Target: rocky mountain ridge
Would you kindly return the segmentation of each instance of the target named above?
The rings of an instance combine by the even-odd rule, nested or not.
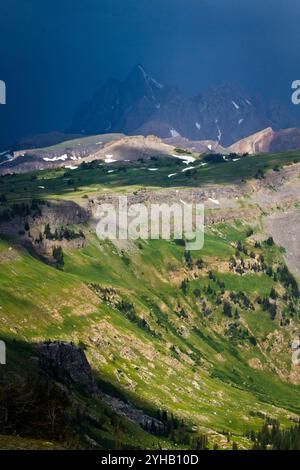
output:
[[[68,132],[87,134],[111,132],[122,132],[129,135],[146,135],[153,134],[162,138],[181,137],[196,141],[207,140],[216,141],[223,146],[228,146],[249,135],[268,127],[272,127],[276,130],[297,126],[297,120],[277,102],[267,102],[245,89],[239,85],[227,84],[211,88],[200,93],[194,97],[185,96],[178,87],[163,85],[149,75],[141,65],[137,65],[130,72],[124,81],[110,79],[102,86],[89,102],[83,103],[76,114]]]
[[[0,175],[15,173],[21,173],[52,168],[63,167],[67,170],[76,170],[83,162],[87,163],[98,159],[100,163],[113,163],[117,161],[127,162],[144,159],[148,161],[152,158],[171,157],[190,154],[200,155],[217,153],[225,156],[230,153],[254,155],[258,153],[273,152],[283,152],[300,148],[300,129],[293,128],[274,131],[270,126],[253,134],[248,136],[228,147],[221,146],[218,140],[191,140],[177,135],[163,139],[154,135],[144,135],[127,136],[120,134],[110,134],[100,135],[67,141],[51,147],[36,149],[28,149],[3,153],[0,157]]]

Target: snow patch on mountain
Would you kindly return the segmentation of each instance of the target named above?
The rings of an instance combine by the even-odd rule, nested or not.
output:
[[[174,153],[173,157],[178,158],[184,161],[182,162],[188,165],[191,163],[195,162],[195,158],[190,156],[182,155],[175,155]]]
[[[241,108],[240,107],[236,102],[232,100],[232,103],[233,105],[237,110]]]
[[[59,160],[64,161],[68,159],[68,155],[67,154],[63,154],[63,155],[56,157],[56,156],[52,158],[48,157],[44,157],[43,160],[47,162],[50,162],[61,161]]]
[[[78,166],[68,165],[66,165],[65,168],[67,169],[74,170],[78,169]]]
[[[114,155],[105,155],[105,157],[106,157],[104,161],[106,162],[104,163],[112,163],[118,161],[114,159],[113,156]]]
[[[189,166],[187,167],[183,169],[182,168],[182,172],[185,172],[189,170],[196,168],[192,166]]]
[[[12,155],[6,151],[7,152],[2,152],[0,155],[1,157],[5,159],[4,161],[0,162],[0,166],[1,165],[5,164],[13,159],[13,155]],[[25,155],[23,154],[18,156],[20,156],[20,157]]]
[[[174,137],[180,137],[180,134],[173,128],[171,128],[170,131],[171,136]]]
[[[152,83],[158,88],[162,89],[163,87],[163,85],[153,78],[148,75],[142,66],[143,65],[138,65],[139,70],[142,72],[144,80],[149,86],[151,82]]]
[[[151,80],[157,88],[163,89],[163,85],[156,80],[151,77]]]

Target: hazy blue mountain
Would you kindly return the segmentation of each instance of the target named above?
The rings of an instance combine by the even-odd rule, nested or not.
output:
[[[130,135],[139,134],[146,135],[153,134],[163,138],[176,137],[180,136],[193,140],[213,140],[227,146],[243,138],[271,126],[275,130],[291,127],[297,127],[297,121],[276,102],[268,103],[250,93],[238,85],[228,84],[212,88],[201,93],[194,97],[186,97],[178,87],[164,86],[149,75],[141,65],[137,65],[130,72],[124,81],[109,79],[92,98],[89,102],[83,103],[76,115],[69,131],[75,133],[91,134],[113,132],[120,132]]]

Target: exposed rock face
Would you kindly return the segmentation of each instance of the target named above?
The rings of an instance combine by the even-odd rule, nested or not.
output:
[[[218,141],[208,140],[190,140],[186,138],[180,137],[173,137],[164,139],[164,142],[169,145],[172,145],[177,148],[184,149],[202,154],[205,153],[227,153],[227,149],[221,146]]]
[[[154,422],[158,428],[163,426],[159,420],[151,418],[141,410],[136,408],[132,405],[123,401],[118,398],[110,396],[100,390],[93,377],[91,368],[88,362],[84,352],[81,348],[67,342],[55,341],[42,343],[37,346],[38,351],[40,355],[39,364],[43,370],[57,381],[63,384],[69,385],[74,384],[79,387],[85,392],[99,398],[121,415],[143,427],[149,426]]]
[[[283,213],[273,213],[266,218],[266,229],[268,233],[272,235],[277,244],[285,248],[285,252],[284,256],[291,272],[300,280],[300,251],[299,240],[300,218],[300,213],[299,209],[295,207]]]
[[[72,344],[65,342],[54,341],[38,344],[38,350],[40,354],[40,367],[55,379],[63,383],[67,383],[71,382],[80,387],[85,391],[95,393],[97,389],[92,375],[91,368],[82,349]]]
[[[230,147],[230,151],[238,153],[246,153],[253,154],[261,152],[267,152],[269,148],[275,133],[271,127],[265,129],[243,139],[237,142]]]
[[[102,159],[104,160],[110,157],[114,160],[136,160],[142,158],[149,159],[153,157],[171,156],[174,152],[174,147],[163,142],[160,138],[152,135],[146,137],[142,136],[137,136],[125,137],[117,141],[108,144],[98,152],[94,154],[91,159]]]
[[[269,151],[272,152],[280,152],[288,150],[294,150],[300,148],[300,130],[296,128],[292,128],[290,129],[285,129],[281,131],[275,133],[270,146]]]
[[[298,125],[294,118],[277,103],[263,103],[262,100],[237,85],[225,85],[209,89],[195,97],[187,97],[176,87],[163,86],[147,74],[141,65],[135,66],[124,81],[110,80],[94,95],[90,102],[83,104],[74,118],[70,131],[78,133],[90,134],[112,132],[123,132],[130,135],[146,135],[153,134],[163,138],[184,137],[194,141],[205,140],[212,140],[223,146],[229,146],[234,142],[267,127],[277,130]]]
[[[28,222],[31,231],[37,235],[38,235],[39,231],[42,231],[47,223],[52,227],[63,225],[76,224],[81,224],[87,222],[89,218],[89,212],[77,204],[70,201],[47,201],[47,204],[39,204],[40,213],[38,214],[34,211],[25,216],[21,216],[17,215],[9,221],[0,222],[0,232],[9,235],[17,235],[20,230],[24,228],[24,224]]]
[[[51,202],[44,206],[42,206],[42,215],[39,217],[35,217],[35,223],[43,225],[47,223],[53,225],[66,224],[64,225],[73,224],[80,224],[84,223],[88,220],[89,216],[88,212],[77,204],[71,201],[59,201],[51,200]]]
[[[47,201],[47,202],[37,204],[38,210],[29,208],[27,214],[22,216],[17,214],[9,220],[0,221],[0,229],[1,233],[18,238],[19,243],[29,249],[33,249],[37,253],[49,261],[52,257],[53,248],[59,246],[63,248],[81,249],[85,243],[85,237],[82,231],[73,232],[77,236],[69,237],[62,236],[50,239],[45,235],[45,226],[49,225],[51,232],[55,233],[56,229],[60,227],[68,228],[69,225],[79,225],[88,221],[90,216],[89,211],[70,201]]]
[[[238,153],[246,153],[253,154],[265,152],[281,152],[291,150],[300,149],[300,129],[293,128],[281,130],[276,132],[270,127],[265,129],[241,140],[232,145],[229,149],[230,151]]]

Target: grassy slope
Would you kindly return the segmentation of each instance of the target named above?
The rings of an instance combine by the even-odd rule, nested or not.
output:
[[[19,201],[42,197],[65,197],[75,199],[86,194],[95,193],[102,189],[109,191],[124,191],[146,186],[161,188],[184,187],[200,187],[206,184],[229,184],[235,182],[239,182],[244,179],[253,177],[259,169],[265,171],[276,166],[300,161],[300,151],[292,151],[282,154],[272,154],[258,155],[244,158],[237,162],[230,162],[200,166],[198,160],[193,164],[194,168],[193,173],[190,177],[187,176],[188,172],[181,172],[187,166],[179,160],[174,158],[164,158],[159,161],[142,163],[138,165],[134,163],[124,163],[101,164],[97,162],[92,169],[81,167],[74,171],[68,171],[61,169],[41,171],[37,173],[37,179],[32,180],[32,174],[23,174],[11,176],[0,177],[0,194],[5,194],[10,201]],[[157,167],[158,171],[148,171],[152,167]],[[177,173],[174,177],[168,178],[168,174]],[[114,168],[112,174],[107,172]]]
[[[33,342],[43,339],[63,339],[76,342],[82,341],[88,346],[87,353],[91,362],[102,378],[122,390],[123,394],[145,408],[166,408],[187,419],[190,423],[221,431],[225,429],[240,435],[247,429],[260,427],[262,420],[250,414],[263,411],[285,423],[287,412],[299,412],[299,388],[280,381],[267,371],[259,371],[249,368],[246,360],[255,357],[266,363],[265,357],[254,346],[235,347],[214,327],[224,321],[223,315],[217,311],[211,324],[204,318],[192,295],[184,297],[176,282],[168,282],[171,269],[182,266],[183,249],[162,241],[143,243],[143,250],[137,250],[132,253],[129,267],[111,244],[101,243],[92,236],[84,250],[67,252],[65,271],[61,272],[43,264],[24,252],[18,252],[15,260],[3,263],[0,276],[1,286],[1,309],[2,331],[12,336]],[[90,282],[95,282],[104,286],[113,286],[126,298],[134,303],[139,314],[147,319],[152,329],[160,333],[163,339],[153,337],[130,322],[119,311],[99,302],[85,285]],[[229,290],[240,287],[252,297],[257,293],[263,295],[271,286],[270,279],[264,275],[257,277],[250,275],[242,277],[232,274],[222,274],[220,278]],[[275,330],[274,322],[263,312],[246,312],[242,315],[251,327],[263,322],[263,328],[257,332],[257,339]],[[207,237],[209,252],[206,257],[205,247],[201,254],[208,262],[212,246],[215,242],[214,257],[224,258],[224,253],[233,251],[228,242],[218,240],[213,235]],[[179,302],[189,314],[188,319],[179,319],[174,311]],[[191,282],[191,287],[202,287],[208,283],[207,275]],[[178,332],[182,324],[189,332],[187,339]],[[1,251],[7,251],[7,242],[1,241]],[[178,348],[179,354],[170,349],[171,344]],[[193,325],[201,331],[201,335],[192,330]],[[160,318],[160,326],[155,322]]]
[[[34,342],[47,338],[86,343],[89,360],[98,376],[115,386],[127,398],[151,412],[158,408],[168,409],[192,425],[220,432],[224,429],[233,432],[236,440],[248,446],[242,435],[246,429],[258,429],[263,421],[261,412],[280,419],[283,424],[288,424],[288,414],[299,413],[299,388],[281,380],[270,369],[272,364],[282,369],[291,367],[289,353],[276,357],[262,348],[230,341],[224,333],[225,317],[215,305],[213,320],[206,319],[191,291],[197,287],[204,288],[209,282],[206,273],[190,282],[190,294],[185,296],[180,288],[182,277],[191,277],[183,262],[183,248],[171,243],[160,241],[142,242],[141,246],[132,245],[126,258],[110,242],[101,242],[86,229],[87,242],[84,249],[65,251],[65,270],[61,272],[42,263],[20,248],[5,240],[0,241],[0,315],[2,336]],[[131,165],[127,172],[107,174],[107,167],[88,170],[78,170],[70,175],[78,182],[79,192],[74,193],[62,171],[39,172],[37,180],[31,180],[31,174],[1,178],[0,193],[6,194],[11,201],[44,196],[73,198],[100,188],[115,190],[133,183],[152,186],[200,185],[207,182],[228,183],[256,174],[257,168],[300,159],[299,153],[292,152],[287,155],[273,155],[253,157],[234,163],[227,163],[199,168],[194,179],[187,179],[184,175],[174,180],[165,178],[174,162],[153,173]],[[200,253],[192,253],[195,259],[200,256],[213,266],[228,260],[234,251],[230,242],[245,239],[246,227],[241,224],[230,226],[222,224],[217,231],[207,233],[204,248]],[[103,302],[88,288],[89,282],[115,288],[122,298],[133,302],[139,316],[146,319],[151,328],[159,336],[155,337],[131,322],[118,310]],[[257,294],[262,296],[269,292],[274,282],[266,275],[249,275],[241,276],[219,269],[218,279],[225,282],[226,290],[244,290],[253,301]],[[258,310],[240,312],[243,320],[254,333],[260,345],[265,337],[278,329],[278,323],[270,319],[267,313]],[[281,259],[280,250],[264,247],[265,258]],[[258,358],[265,368],[259,371],[249,367],[248,360]],[[187,318],[179,318],[177,313],[179,306],[187,312]],[[283,336],[288,343],[287,333],[283,330]],[[45,192],[37,187],[45,184]]]
[[[45,450],[49,451],[50,450],[62,450],[64,449],[60,444],[42,440],[26,438],[24,438],[13,436],[0,435],[0,449],[3,450]]]

